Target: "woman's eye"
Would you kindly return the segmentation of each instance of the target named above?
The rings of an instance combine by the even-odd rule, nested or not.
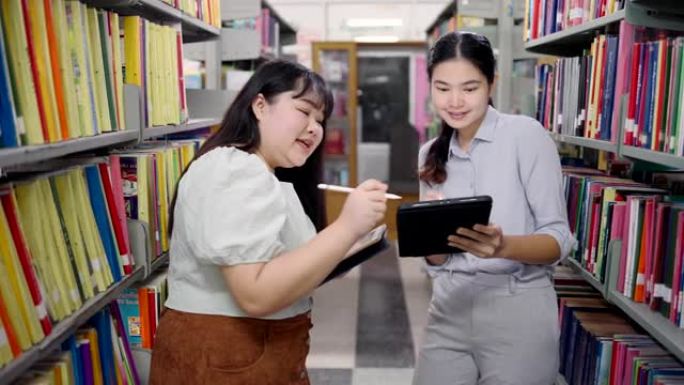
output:
[[[438,86],[437,90],[441,92],[446,92],[449,90],[446,88],[439,88]]]
[[[473,92],[477,89],[475,88],[467,88],[469,89],[464,89],[464,92],[469,93]]]

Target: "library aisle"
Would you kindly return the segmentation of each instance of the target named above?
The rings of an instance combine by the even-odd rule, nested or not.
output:
[[[417,258],[397,258],[394,245],[381,254],[339,279],[333,281],[318,290],[314,296],[313,319],[314,326],[311,333],[311,348],[307,363],[311,385],[410,385],[423,331],[426,324],[428,306],[431,294],[431,281],[422,269],[423,261]]]

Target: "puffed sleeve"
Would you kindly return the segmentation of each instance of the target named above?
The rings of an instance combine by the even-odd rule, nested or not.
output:
[[[568,256],[575,246],[576,241],[569,229],[565,199],[562,184],[562,176],[559,156],[554,142],[539,123],[529,118],[528,127],[518,144],[518,157],[520,164],[520,175],[529,206],[532,210],[535,220],[535,234],[546,234],[552,236],[557,242],[561,251],[561,260]]]
[[[233,148],[218,148],[196,160],[183,178],[179,187],[178,209],[182,210],[183,223],[179,223],[187,234],[188,246],[197,259],[203,263],[222,265],[232,265],[265,262],[283,252],[285,248],[279,237],[281,231],[286,221],[286,203],[279,183],[260,158]]]

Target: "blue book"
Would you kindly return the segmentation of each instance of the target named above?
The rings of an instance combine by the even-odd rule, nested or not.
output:
[[[3,29],[0,26],[0,147],[7,148],[18,146],[17,123],[12,92],[9,68],[7,64],[7,53],[5,49]]]
[[[110,315],[106,307],[105,309],[95,314],[91,319],[90,323],[97,331],[98,342],[102,374],[104,385],[117,385],[114,352],[112,344],[112,335],[111,330]]]
[[[79,348],[78,348],[75,336],[71,334],[62,344],[62,350],[70,352],[72,362],[73,370],[74,385],[84,385],[82,374],[83,373],[82,364]]]
[[[96,165],[89,165],[84,168],[87,182],[91,205],[98,229],[110,267],[114,281],[117,282],[122,279],[122,267],[119,260],[117,247],[114,238],[105,197],[100,176],[99,171]]]
[[[607,38],[607,54],[608,58],[605,70],[606,82],[604,88],[602,111],[599,122],[600,134],[600,139],[605,140],[611,140],[611,130],[613,102],[614,98],[615,80],[617,70],[618,36],[614,35],[609,35]]]

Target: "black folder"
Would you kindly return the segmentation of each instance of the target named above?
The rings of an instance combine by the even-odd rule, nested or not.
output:
[[[445,254],[461,252],[459,248],[449,246],[447,239],[449,235],[454,234],[458,227],[471,228],[476,224],[488,224],[493,202],[490,196],[483,195],[481,196],[416,202],[403,204],[399,207],[397,214],[398,246],[399,256],[406,257],[412,256],[419,257],[434,254]]]

